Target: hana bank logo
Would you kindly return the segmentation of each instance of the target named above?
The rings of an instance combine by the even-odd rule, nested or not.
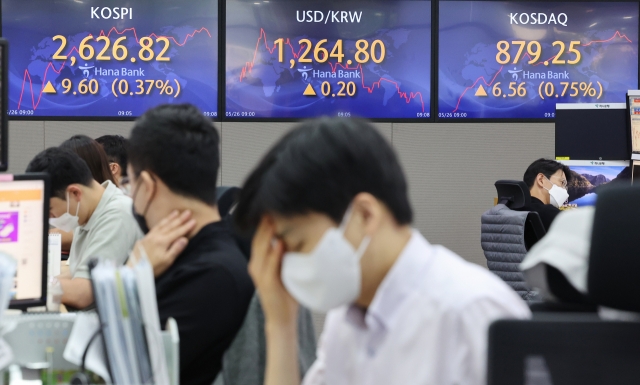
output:
[[[84,78],[88,78],[90,75],[90,69],[94,68],[96,66],[91,65],[90,67],[88,63],[85,63],[84,66],[79,66],[78,68],[82,71]]]

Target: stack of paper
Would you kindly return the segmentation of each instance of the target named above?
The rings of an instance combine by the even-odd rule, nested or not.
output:
[[[0,324],[2,324],[2,316],[9,305],[11,299],[16,271],[16,261],[11,257],[3,253],[0,253]],[[10,348],[3,339],[0,338],[0,370],[4,368],[11,363],[13,359],[13,355]]]
[[[11,298],[16,272],[16,260],[4,253],[0,253],[0,318],[9,305]]]
[[[50,281],[52,277],[55,277],[61,274],[61,247],[62,243],[61,234],[56,233],[54,234],[49,234],[48,239],[48,281]]]
[[[93,266],[91,270],[96,308],[101,326],[107,363],[112,381],[115,385],[134,384],[145,384],[168,385],[169,381],[166,366],[165,356],[155,295],[155,284],[151,267],[146,259],[142,259],[134,268],[123,266],[117,267],[110,261],[100,261]]]

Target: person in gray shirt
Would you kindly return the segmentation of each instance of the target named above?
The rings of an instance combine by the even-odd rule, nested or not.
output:
[[[50,206],[50,224],[63,231],[75,233],[69,255],[70,275],[58,277],[63,292],[62,303],[73,308],[80,309],[90,306],[93,300],[88,263],[93,256],[113,260],[118,264],[123,264],[136,241],[142,238],[142,234],[131,212],[132,200],[126,196],[109,180],[101,184],[94,180],[86,163],[76,154],[68,150],[57,148],[49,148],[37,155],[27,167],[27,172],[47,172],[51,177]]]

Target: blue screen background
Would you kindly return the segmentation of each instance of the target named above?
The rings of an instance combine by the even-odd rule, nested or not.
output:
[[[336,116],[358,116],[370,118],[430,118],[431,1],[321,1],[274,1],[256,4],[252,2],[227,1],[226,58],[226,117],[305,118],[323,115]],[[290,60],[295,59],[300,49],[300,38],[307,38],[315,44],[322,39],[329,39],[325,46],[330,52],[337,39],[343,39],[345,58],[340,66],[334,58],[323,64],[314,61],[306,66],[298,62],[291,69]],[[357,62],[348,67],[344,61],[355,58],[355,42],[364,38],[370,43],[377,39],[383,40],[386,48],[386,57],[380,65],[370,61],[357,68]],[[361,23],[335,23],[331,18],[326,22],[297,22],[297,12],[320,11],[324,16],[330,11],[362,12]],[[332,90],[338,90],[337,81],[354,81],[357,85],[357,94],[353,97],[323,96],[320,91],[323,81],[330,81]],[[353,79],[327,78],[313,77],[313,71],[329,72],[340,71],[357,72],[362,77]],[[279,61],[278,50],[274,48],[274,41],[280,38],[289,39],[292,46],[286,45],[283,63]],[[302,96],[308,84],[312,84],[318,96]],[[313,59],[313,50],[309,56]]]
[[[569,3],[565,2],[551,3],[488,1],[444,1],[440,3],[439,40],[439,64],[438,117],[446,118],[554,118],[556,103],[594,103],[625,102],[626,90],[638,88],[638,3],[595,2]],[[502,40],[540,41],[542,48],[542,55],[537,63],[527,64],[529,58],[519,60],[517,64],[497,64],[497,43]],[[534,25],[512,25],[509,13],[540,13],[564,13],[568,16],[567,27],[558,24]],[[567,54],[570,41],[580,41],[581,61],[574,65],[551,64],[544,66],[543,61],[556,55],[560,48],[551,46],[554,41],[562,41],[567,45],[562,59],[574,59],[573,54]],[[600,94],[598,83],[602,84],[604,91],[600,99],[585,94],[582,89],[576,97],[569,96],[572,91],[560,96],[563,87],[559,82],[591,82]],[[526,81],[526,97],[497,97],[492,94],[492,88],[498,81],[502,91],[509,93],[508,84],[515,80],[514,74],[518,74],[517,82]],[[545,72],[568,73],[570,79],[522,79],[525,71],[529,73]],[[550,97],[540,98],[540,81],[552,82],[555,90]],[[480,85],[486,89],[487,96],[474,96]],[[519,47],[511,44],[509,52],[513,60]]]
[[[218,2],[214,0],[191,0],[186,7],[185,2],[177,0],[130,1],[118,3],[101,1],[2,0],[2,35],[9,40],[11,52],[9,70],[9,113],[13,116],[72,117],[137,117],[151,107],[164,103],[193,103],[210,116],[217,116],[218,81]],[[138,95],[113,95],[112,84],[116,78],[127,79],[131,90],[137,91],[135,79],[168,81],[177,94],[177,80],[182,89],[178,97],[168,96],[168,88],[163,95],[155,88],[148,94]],[[128,60],[137,55],[141,48],[135,39],[150,35],[155,41],[155,36],[167,36],[171,44],[165,56],[170,57],[170,62]],[[83,61],[72,48],[90,34],[96,37],[102,33],[111,38],[111,46],[106,54],[112,57],[110,61],[94,60],[104,43],[93,41],[92,45],[97,52],[92,61]],[[132,19],[91,19],[91,7],[133,7]],[[75,89],[81,80],[97,79],[100,91],[95,95],[63,94],[64,89],[61,84],[63,79],[71,79]],[[51,60],[62,43],[51,40],[56,34],[67,37],[67,45],[62,54],[72,53],[78,58],[74,66],[70,60]],[[116,38],[127,36],[126,45],[129,52],[126,61],[113,61],[112,49]],[[104,70],[138,70],[137,76],[108,75],[96,72],[98,67]],[[41,92],[49,80],[56,90],[56,94]],[[153,50],[157,56],[165,44],[153,43]]]

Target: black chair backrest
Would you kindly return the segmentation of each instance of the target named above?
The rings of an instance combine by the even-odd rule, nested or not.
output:
[[[640,312],[640,186],[625,187],[605,188],[598,194],[592,232],[588,277],[588,291],[591,298],[600,305],[628,311]]]
[[[545,230],[540,217],[537,212],[529,212],[526,219],[525,224],[524,236],[525,246],[528,252],[546,233],[546,230]]]
[[[597,320],[597,315],[552,315],[546,319],[525,321],[501,320],[492,324],[489,330],[487,385],[510,385],[514,384],[535,385],[628,385],[640,383],[640,322],[618,322]]]
[[[498,196],[498,203],[504,204],[511,209],[518,209],[529,205],[531,201],[531,198],[529,190],[527,186],[523,181],[509,180],[498,180],[495,184]]]
[[[221,186],[216,188],[216,199],[219,212],[221,217],[225,218],[224,217],[228,215],[235,202],[240,189],[239,187],[229,186]]]

